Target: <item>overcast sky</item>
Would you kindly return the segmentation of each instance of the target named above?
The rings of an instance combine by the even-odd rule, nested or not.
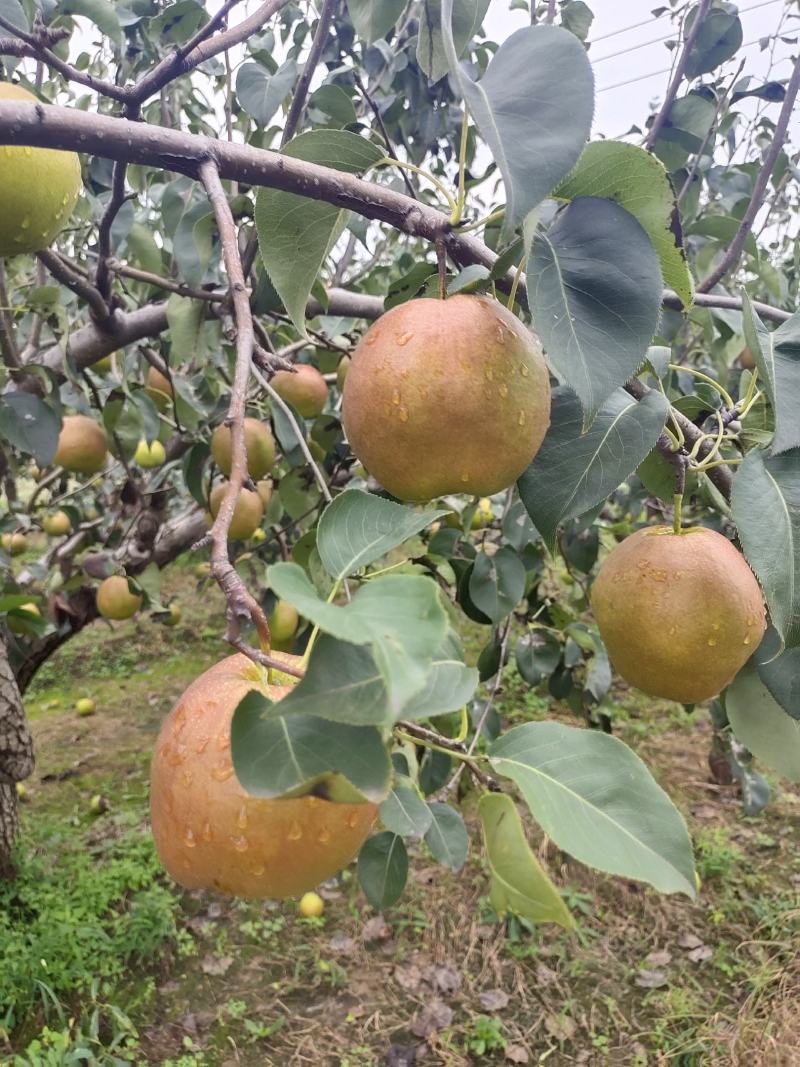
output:
[[[587,0],[595,16],[589,38],[591,45],[589,53],[595,72],[596,88],[595,133],[614,138],[623,134],[634,124],[641,124],[647,115],[649,103],[660,100],[668,81],[672,54],[663,38],[675,37],[668,12],[659,18],[652,17],[651,10],[668,6],[667,0]],[[800,4],[795,0],[744,0],[738,5],[743,27],[745,45],[738,54],[735,62],[722,69],[734,72],[741,58],[747,59],[743,74],[763,77],[769,69],[769,54],[760,49],[759,38],[774,35],[780,25],[783,35],[795,39],[800,31]],[[514,29],[528,23],[528,15],[523,11],[508,12],[506,0],[492,0],[484,25],[489,35],[501,41]],[[791,56],[799,51],[796,44],[778,41],[772,75],[777,80],[789,77]],[[800,140],[800,119],[796,116],[793,125],[795,146]],[[770,112],[778,113],[774,104]]]

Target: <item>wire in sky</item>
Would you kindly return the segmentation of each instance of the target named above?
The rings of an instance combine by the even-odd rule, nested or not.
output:
[[[592,59],[593,65],[633,52],[653,44],[669,40],[677,35],[677,29],[675,32],[642,42],[603,56]],[[750,5],[739,10],[739,14],[743,14],[747,12],[778,3],[788,3],[792,0],[762,0],[762,2]]]
[[[657,71],[652,71],[630,79],[610,85],[600,87],[595,91],[599,93],[636,83],[646,79],[667,73],[672,69],[668,67]],[[741,47],[745,48],[754,44],[760,43],[764,38],[760,37],[744,43]],[[775,62],[773,67],[778,65],[791,59],[791,56],[785,56]]]

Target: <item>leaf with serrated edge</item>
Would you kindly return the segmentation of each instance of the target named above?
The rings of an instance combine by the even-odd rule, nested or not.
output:
[[[732,514],[745,556],[760,582],[769,609],[772,622],[787,647],[800,645],[800,448],[770,458],[762,450],[754,449],[746,455],[734,478],[731,499]]]
[[[380,731],[373,726],[356,726],[334,722],[311,715],[299,715],[288,718],[266,719],[263,713],[269,702],[262,693],[252,690],[239,704],[234,713],[231,730],[232,757],[237,777],[244,788],[253,795],[270,798],[310,791],[313,786],[324,787],[330,799],[352,799],[353,792],[370,801],[379,802],[389,793],[392,769],[391,761]]]
[[[262,188],[257,192],[255,214],[261,256],[268,274],[298,332],[305,335],[305,308],[320,268],[336,235],[346,223],[347,212],[327,203],[280,190]],[[284,154],[353,174],[362,174],[382,157],[382,151],[366,139],[348,131],[338,130],[311,130],[296,137],[282,150]]]
[[[536,233],[526,281],[535,328],[558,377],[578,395],[584,410],[584,426],[588,426],[605,400],[642,367],[658,323],[663,288],[658,258],[648,235],[631,213],[612,201],[591,196],[573,199],[557,216],[547,231]]]
[[[401,776],[396,780],[390,793],[380,806],[380,818],[386,829],[405,837],[423,837],[433,822],[433,814],[414,786],[410,779]]]
[[[429,802],[428,806],[432,815],[432,822],[425,836],[425,841],[437,861],[448,868],[457,871],[463,867],[467,857],[469,845],[469,836],[461,815],[452,806],[439,802]]]
[[[486,854],[491,874],[490,900],[497,913],[502,916],[509,911],[538,923],[553,922],[571,930],[575,925],[574,920],[548,875],[531,850],[526,839],[522,823],[512,798],[506,794],[488,793],[481,797],[478,807],[481,820]]]
[[[791,717],[774,699],[751,663],[740,672],[725,693],[725,707],[731,727],[737,739],[755,756],[772,770],[792,781],[800,782],[800,721]]]
[[[767,329],[755,311],[749,295],[742,291],[743,309],[742,316],[745,339],[753,355],[775,416],[775,430],[771,452],[776,455],[800,446],[800,348],[800,312],[796,313],[772,332]]]
[[[318,524],[317,537],[318,549],[324,565],[334,578],[341,579],[367,566],[418,533],[436,519],[446,514],[445,510],[437,509],[420,512],[356,489],[350,489],[342,493],[325,509]]]
[[[507,239],[518,224],[541,202],[576,163],[590,133],[594,104],[593,74],[584,47],[575,36],[557,26],[531,26],[516,31],[499,48],[479,83],[471,80],[459,62],[452,31],[453,0],[441,0],[442,41],[450,71],[504,179],[507,203],[502,236]],[[557,77],[558,92],[552,91]]]
[[[578,860],[605,872],[649,883],[664,893],[682,892],[693,898],[696,892],[691,843],[683,817],[637,755],[617,738],[597,731],[569,727],[552,721],[519,725],[497,739],[488,750],[493,771],[515,781],[536,820],[558,846]]]
[[[591,196],[613,200],[633,215],[647,232],[659,257],[664,284],[675,291],[685,307],[691,304],[693,297],[693,282],[686,258],[675,194],[667,170],[658,158],[639,146],[616,141],[596,141],[586,146],[576,166],[554,192],[554,198],[571,200],[579,196]]]
[[[661,393],[652,390],[639,402],[622,389],[616,390],[601,407],[588,431],[582,434],[582,413],[580,403],[571,391],[562,387],[553,391],[550,427],[538,454],[518,482],[520,496],[531,519],[553,552],[560,523],[585,513],[608,496],[634,471],[650,452],[663,428],[669,405]]]
[[[406,883],[408,871],[408,856],[402,839],[399,835],[386,831],[374,835],[367,840],[360,851],[357,863],[357,876],[360,885],[373,907],[379,910],[390,906],[398,900],[402,893]]]

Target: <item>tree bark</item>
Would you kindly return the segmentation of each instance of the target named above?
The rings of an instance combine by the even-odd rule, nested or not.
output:
[[[0,637],[0,879],[13,878],[14,872],[11,851],[18,829],[18,804],[16,784],[30,775],[34,765],[33,741],[26,722],[18,685],[10,666],[7,647],[4,640]]]

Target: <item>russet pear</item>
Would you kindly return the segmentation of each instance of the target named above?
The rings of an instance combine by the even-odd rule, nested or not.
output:
[[[369,833],[378,813],[372,803],[346,803],[315,795],[267,800],[246,792],[236,777],[231,756],[231,724],[234,710],[251,689],[259,691],[276,703],[298,682],[295,677],[276,670],[271,685],[266,670],[242,655],[233,655],[219,662],[190,685],[164,722],[154,752],[151,775],[151,818],[157,853],[168,872],[180,884],[189,888],[205,888],[245,898],[280,898],[303,894],[331,877],[353,859]],[[276,652],[272,655],[295,667],[302,666],[301,658]]]
[[[459,294],[445,300],[419,299],[394,307],[371,326],[356,349],[344,384],[342,412],[345,430],[354,454],[387,491],[405,501],[424,501],[453,493],[485,497],[513,484],[537,453],[550,423],[550,389],[548,372],[537,337],[495,299]]]
[[[628,683],[651,695],[686,703],[702,701],[718,695],[732,680],[759,645],[765,629],[765,608],[761,590],[745,559],[723,535],[704,527],[693,527],[676,535],[669,526],[642,528],[614,547],[601,566],[591,590],[591,606],[613,666]]]

